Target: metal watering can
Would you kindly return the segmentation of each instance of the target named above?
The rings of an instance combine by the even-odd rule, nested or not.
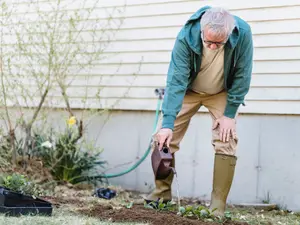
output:
[[[156,144],[151,156],[152,166],[153,171],[155,176],[155,179],[158,180],[166,179],[170,174],[170,173],[174,171],[174,168],[171,167],[173,156],[170,151],[170,149],[166,146],[164,145],[161,151],[158,148],[158,144]]]

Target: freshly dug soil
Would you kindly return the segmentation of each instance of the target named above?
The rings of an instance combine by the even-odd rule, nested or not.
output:
[[[134,205],[132,208],[128,209],[127,208],[113,209],[112,206],[106,206],[98,204],[90,209],[79,209],[79,212],[86,215],[99,218],[102,220],[108,220],[112,222],[131,222],[148,223],[152,225],[202,225],[220,225],[220,223],[208,222],[199,221],[195,219],[192,219],[178,216],[175,212],[166,211],[162,211],[158,212],[158,211],[151,209],[147,209],[143,207],[145,206],[139,205]],[[230,225],[247,225],[247,223],[242,223],[230,221],[223,224]]]
[[[115,208],[111,205],[97,203],[92,205],[76,198],[73,199],[69,198],[62,198],[46,196],[45,195],[44,199],[50,201],[55,207],[59,208],[63,205],[73,205],[76,209],[76,213],[84,214],[85,215],[98,218],[104,221],[117,222],[126,222],[147,223],[153,225],[220,225],[220,223],[214,222],[208,222],[200,221],[195,218],[190,218],[182,217],[171,211],[159,211],[152,209],[148,209],[141,205],[133,205],[133,207],[128,209],[124,207],[119,207]],[[248,223],[244,223],[231,221],[228,221],[222,224],[227,225],[248,225]]]

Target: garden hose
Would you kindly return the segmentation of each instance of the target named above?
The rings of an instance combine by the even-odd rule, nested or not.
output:
[[[107,178],[105,179],[111,178],[118,177],[126,174],[132,171],[138,167],[146,158],[149,154],[151,150],[152,139],[151,137],[147,151],[144,154],[141,159],[140,159],[132,166],[126,170],[125,171],[113,174],[104,174],[98,175],[92,178],[94,179]],[[164,89],[155,89],[155,94],[158,95],[158,99],[156,111],[155,120],[153,128],[153,132],[157,131],[156,130],[157,125],[159,117],[160,110],[163,96],[164,94]]]

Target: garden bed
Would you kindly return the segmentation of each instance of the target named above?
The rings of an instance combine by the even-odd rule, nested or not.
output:
[[[208,225],[221,224],[216,222],[206,222],[199,220],[195,217],[185,217],[176,215],[176,210],[174,211],[170,210],[160,211],[153,209],[145,208],[144,204],[133,204],[132,206],[128,207],[122,203],[117,199],[111,201],[107,201],[102,199],[94,198],[88,198],[86,199],[78,197],[72,198],[67,198],[49,197],[51,196],[43,198],[52,202],[53,206],[57,208],[62,208],[66,209],[67,207],[77,215],[81,214],[85,216],[97,218],[103,221],[115,222],[138,223],[142,223],[154,225],[171,225],[169,224],[176,225]],[[227,225],[244,225],[249,224],[242,222],[228,221],[223,223]]]
[[[145,223],[153,225],[196,225],[209,224],[211,225],[216,224],[220,223],[206,222],[200,221],[195,219],[178,216],[175,212],[167,211],[158,211],[151,209],[147,209],[142,205],[135,205],[131,208],[127,209],[128,208],[123,208],[115,209],[110,206],[106,206],[98,204],[93,207],[89,209],[82,209],[78,211],[81,213],[90,216],[99,218],[102,220],[108,220],[112,222],[134,222]],[[233,225],[248,224],[244,223],[235,222],[231,221],[232,222],[226,222],[223,224]]]
[[[118,195],[114,198],[110,200],[107,200],[91,196],[91,190],[87,191],[77,191],[66,188],[58,190],[59,195],[55,196],[44,197],[44,199],[49,201],[53,204],[55,213],[63,212],[63,214],[70,212],[75,216],[100,219],[99,221],[122,224],[132,224],[171,225],[189,225],[215,225],[219,224],[232,225],[244,225],[248,224],[252,225],[257,224],[265,225],[280,224],[299,224],[300,220],[300,215],[295,213],[295,214],[282,210],[272,210],[268,211],[245,207],[240,208],[231,206],[227,209],[230,211],[232,220],[229,220],[223,223],[215,222],[207,222],[202,219],[198,219],[194,217],[185,217],[176,215],[177,211],[176,208],[172,210],[159,210],[146,208],[143,204],[140,197],[136,193],[128,192],[117,188]],[[185,199],[181,201],[183,206],[190,205],[201,205],[201,203]]]

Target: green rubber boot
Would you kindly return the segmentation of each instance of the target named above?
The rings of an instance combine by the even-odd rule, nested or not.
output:
[[[223,217],[226,207],[226,203],[229,192],[230,191],[234,175],[237,158],[236,156],[221,154],[216,153],[215,156],[214,166],[213,181],[213,189],[211,195],[211,200],[210,211],[212,211],[213,215]]]

